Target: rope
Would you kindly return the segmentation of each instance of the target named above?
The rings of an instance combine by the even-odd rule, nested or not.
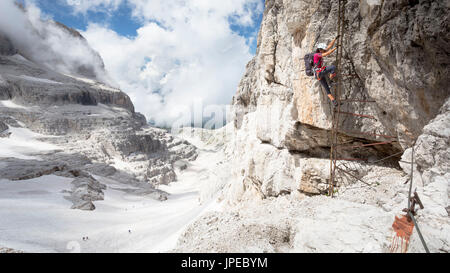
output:
[[[411,204],[411,197],[413,180],[414,166],[414,159],[415,161],[414,155],[415,149],[415,145],[414,143],[412,147],[411,158],[411,167],[410,182],[408,198],[408,213],[409,217],[413,220],[414,224],[415,227],[417,231],[422,244],[426,252],[426,253],[430,253],[426,243],[423,237],[417,222],[410,208]]]

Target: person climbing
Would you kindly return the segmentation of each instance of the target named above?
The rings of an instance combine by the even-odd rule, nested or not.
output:
[[[317,80],[319,80],[326,91],[329,98],[332,102],[335,108],[338,104],[331,92],[326,78],[329,74],[331,81],[336,75],[336,69],[334,65],[326,66],[323,65],[323,57],[326,57],[333,53],[337,48],[331,49],[335,43],[339,36],[338,36],[327,46],[323,43],[318,44],[314,57],[313,64],[314,62],[314,74]]]

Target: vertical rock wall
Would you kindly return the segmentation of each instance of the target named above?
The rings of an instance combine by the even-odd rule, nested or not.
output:
[[[423,128],[437,113],[450,93],[447,81],[449,74],[449,6],[443,1],[365,1],[349,0],[346,5],[345,33],[343,50],[344,58],[342,73],[355,75],[353,79],[344,79],[343,99],[374,99],[376,103],[361,104],[347,103],[342,106],[344,111],[370,114],[376,117],[375,121],[344,116],[341,126],[344,130],[360,132],[375,132],[399,137],[402,148],[409,147],[421,133]],[[236,110],[236,128],[240,127],[243,114],[254,111],[259,112],[258,138],[279,147],[302,150],[303,143],[294,136],[299,128],[308,125],[326,130],[331,127],[331,106],[318,82],[304,74],[303,55],[313,51],[319,42],[329,43],[336,35],[338,1],[294,1],[268,0],[259,36],[257,56],[248,64],[246,73],[233,100]],[[330,66],[336,60],[333,55],[324,61]],[[356,134],[348,134],[354,137],[368,137]]]
[[[278,190],[263,190],[264,194],[276,196],[280,193],[310,187],[298,185],[307,169],[320,169],[322,183],[327,181],[327,159],[330,145],[329,134],[332,118],[332,106],[318,81],[304,73],[303,56],[315,50],[318,43],[330,43],[337,35],[338,1],[290,0],[267,0],[263,19],[258,39],[258,49],[254,58],[247,66],[247,70],[233,99],[235,137],[228,149],[237,163],[233,174],[245,185],[249,181],[257,181],[257,188]],[[381,147],[348,151],[348,156],[366,158],[373,160],[405,150],[412,145],[428,122],[435,117],[450,94],[447,82],[449,74],[449,5],[444,1],[384,1],[348,0],[345,7],[345,29],[342,70],[343,78],[343,92],[341,99],[377,101],[373,103],[343,103],[341,111],[370,115],[376,119],[367,119],[344,115],[340,118],[341,140],[356,144],[366,141],[385,141],[384,137],[366,134],[390,135],[398,138],[399,142]],[[334,54],[324,60],[326,65],[334,64],[336,59]],[[278,166],[273,169],[260,166]],[[314,162],[308,161],[311,156]]]

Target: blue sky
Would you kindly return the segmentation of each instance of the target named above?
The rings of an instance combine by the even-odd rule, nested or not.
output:
[[[117,9],[113,11],[104,9],[105,10],[96,9],[88,10],[86,14],[76,13],[74,7],[67,4],[67,0],[37,0],[33,2],[46,14],[55,20],[73,28],[83,31],[87,29],[89,23],[95,23],[107,26],[123,37],[135,37],[137,34],[136,30],[143,26],[143,22],[137,18],[132,16],[132,8],[129,2],[122,2]],[[233,24],[230,19],[230,27],[233,32],[235,32],[241,36],[248,38],[250,42],[250,52],[255,55],[257,43],[256,36],[259,30],[263,14],[258,12],[253,19],[255,24],[251,26],[245,26]],[[22,3],[26,0],[19,0],[17,1]],[[264,0],[259,0],[263,3],[264,3]]]
[[[94,23],[105,24],[115,31],[119,34],[125,36],[135,36],[138,28],[143,25],[136,19],[133,20],[130,7],[126,2],[121,3],[119,8],[113,12],[107,11],[88,10],[87,14],[75,13],[73,6],[68,5],[65,0],[37,0],[35,3],[44,13],[51,16],[55,20],[75,29],[85,31],[89,23]]]

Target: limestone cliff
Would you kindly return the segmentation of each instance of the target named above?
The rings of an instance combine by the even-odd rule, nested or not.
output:
[[[449,74],[449,23],[449,8],[445,1],[350,1],[345,4],[345,18],[342,73],[343,89],[342,100],[356,100],[375,101],[368,103],[342,102],[341,111],[369,115],[375,118],[371,119],[341,115],[340,139],[349,143],[356,143],[388,140],[380,135],[396,136],[399,142],[375,148],[346,150],[348,157],[360,157],[375,161],[387,155],[396,154],[410,147],[422,132],[422,128],[436,115],[450,94],[450,90],[446,82]],[[318,82],[304,73],[303,55],[313,51],[319,42],[329,43],[337,34],[338,1],[287,1],[267,0],[258,40],[257,54],[250,63],[233,99],[235,128],[239,131],[253,131],[257,138],[251,141],[274,146],[272,160],[280,163],[280,153],[285,154],[288,166],[298,166],[294,159],[302,154],[318,158],[328,158],[332,117],[332,107]],[[334,64],[336,57],[329,57],[324,61],[329,65]],[[249,164],[245,171],[252,172],[258,165]],[[267,179],[262,179],[262,185],[266,184]],[[332,83],[332,92],[336,89]],[[279,171],[275,170],[268,177]]]
[[[421,133],[423,128],[437,113],[450,93],[447,81],[449,73],[449,26],[448,22],[449,8],[445,1],[347,1],[345,12],[344,61],[341,69],[344,75],[352,75],[354,78],[343,78],[344,84],[342,99],[356,99],[375,100],[376,102],[363,105],[344,103],[343,111],[375,115],[376,121],[369,121],[347,116],[340,126],[343,131],[352,131],[347,136],[369,138],[358,133],[367,132],[400,137],[401,148],[408,148]],[[258,112],[258,138],[279,147],[295,151],[303,151],[319,147],[327,147],[326,132],[331,126],[331,108],[316,80],[304,74],[303,55],[314,51],[318,42],[328,43],[336,36],[338,1],[275,1],[267,1],[259,37],[257,54],[251,62],[232,102],[237,107],[235,123],[238,129],[241,125],[243,114],[254,111]],[[302,131],[314,130],[323,136],[314,143],[304,138]],[[329,65],[334,64],[334,57],[330,57],[325,62]]]
[[[266,0],[264,15],[259,34],[256,56],[250,61],[233,100],[234,122],[222,130],[226,131],[225,153],[228,157],[231,173],[230,181],[215,186],[226,208],[223,212],[210,213],[190,226],[179,241],[179,251],[283,252],[388,252],[392,237],[392,223],[407,205],[410,148],[415,143],[416,164],[413,183],[424,203],[426,209],[420,210],[417,217],[431,252],[448,252],[450,248],[449,196],[449,116],[450,90],[447,82],[449,74],[449,23],[450,7],[446,1],[385,1],[347,0],[345,7],[345,27],[342,70],[343,89],[342,100],[356,100],[375,101],[368,103],[342,103],[341,111],[370,115],[374,120],[344,115],[340,121],[340,141],[355,145],[388,140],[383,135],[394,136],[399,141],[376,148],[349,149],[344,156],[368,159],[365,163],[338,161],[341,168],[352,170],[360,180],[348,175],[339,176],[334,199],[325,196],[330,178],[330,134],[333,108],[317,80],[307,76],[304,71],[303,55],[313,52],[318,43],[329,43],[337,34],[338,1],[292,0]],[[417,252],[424,251],[415,231],[408,251]],[[334,56],[325,59],[326,65],[335,64]],[[388,155],[397,155],[384,162],[376,162]],[[221,229],[223,225],[233,227],[230,231]]]

